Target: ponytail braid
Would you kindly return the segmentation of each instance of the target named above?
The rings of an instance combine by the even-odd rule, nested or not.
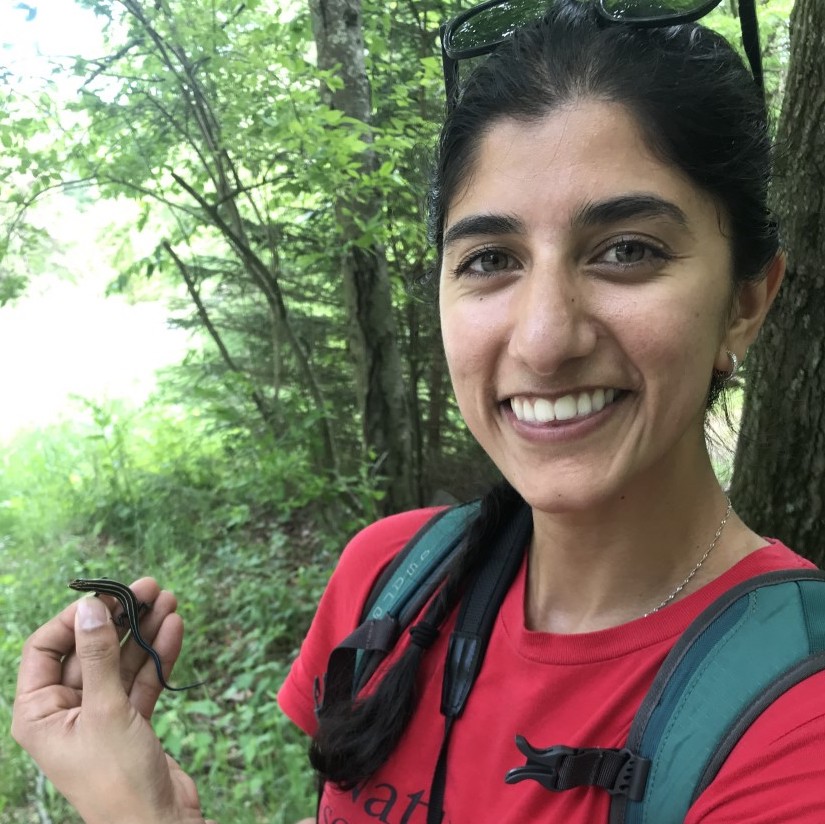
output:
[[[388,758],[397,745],[413,714],[417,702],[416,677],[421,659],[425,651],[424,646],[412,642],[370,693],[354,700],[341,700],[323,708],[320,713],[318,730],[310,746],[310,761],[322,781],[331,781],[343,790],[351,789],[369,778]],[[503,520],[512,515],[522,503],[522,499],[506,481],[501,481],[482,498],[479,512],[469,528],[462,547],[455,558],[443,585],[428,606],[420,623],[439,629],[458,604],[472,574],[484,561],[493,544],[492,539]]]

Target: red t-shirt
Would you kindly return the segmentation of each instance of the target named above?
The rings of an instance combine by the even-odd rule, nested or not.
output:
[[[692,620],[717,597],[741,581],[769,571],[814,566],[778,542],[769,542],[705,587],[647,617],[598,632],[567,635],[528,631],[524,625],[525,562],[500,608],[480,674],[452,734],[447,769],[444,824],[552,822],[556,824],[597,824],[608,821],[609,795],[596,787],[552,793],[531,780],[508,786],[502,779],[508,770],[525,763],[513,740],[520,733],[537,749],[559,744],[586,747],[624,747],[632,719],[667,653]],[[797,684],[769,707],[742,737],[714,781],[691,808],[684,824],[823,824],[825,820],[825,672]],[[418,708],[395,752],[365,786],[346,793],[328,787],[321,802],[319,824],[425,824],[430,784],[443,733],[443,719],[439,710],[443,667],[452,618],[423,659],[420,674],[421,693]],[[283,711],[309,735],[315,730],[313,680],[325,672],[329,653],[356,625],[375,578],[435,510],[420,510],[383,519],[359,533],[342,554],[299,655],[277,697]]]

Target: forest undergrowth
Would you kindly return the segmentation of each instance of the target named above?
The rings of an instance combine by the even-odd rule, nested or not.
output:
[[[76,422],[20,435],[2,449],[0,468],[0,727],[8,731],[21,644],[33,629],[73,599],[66,583],[76,577],[109,577],[126,583],[147,574],[175,593],[187,628],[183,651],[171,683],[204,680],[206,685],[186,693],[162,693],[153,723],[167,751],[196,777],[206,815],[226,824],[288,823],[313,813],[314,803],[304,738],[278,710],[274,696],[298,647],[341,548],[356,528],[374,515],[375,494],[365,478],[324,478],[311,468],[306,454],[287,433],[282,441],[253,438],[238,428],[205,423],[193,409],[157,403],[138,413],[84,402]],[[0,823],[73,824],[79,820],[9,736],[0,736]]]

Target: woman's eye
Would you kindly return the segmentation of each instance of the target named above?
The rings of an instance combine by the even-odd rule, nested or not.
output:
[[[611,244],[599,257],[600,261],[612,265],[629,267],[649,263],[660,263],[670,259],[669,255],[662,250],[640,240],[630,239],[622,239]]]
[[[617,262],[622,263],[636,263],[643,260],[648,249],[640,243],[632,241],[624,241],[613,246],[613,254]]]
[[[465,273],[479,275],[494,274],[499,272],[510,271],[518,265],[516,260],[510,254],[498,249],[488,249],[473,255],[460,264],[457,274]]]

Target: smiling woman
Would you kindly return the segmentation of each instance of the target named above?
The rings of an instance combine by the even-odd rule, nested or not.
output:
[[[441,136],[430,221],[440,261],[439,300],[446,357],[462,416],[506,479],[483,503],[441,591],[417,622],[441,631],[425,656],[414,634],[355,700],[323,700],[316,720],[312,712],[312,677],[324,674],[328,653],[357,620],[376,574],[428,515],[383,521],[358,536],[346,551],[279,702],[314,738],[312,761],[328,782],[318,820],[360,822],[380,813],[389,821],[462,821],[623,821],[596,773],[575,775],[572,759],[557,777],[539,768],[543,752],[513,740],[520,731],[535,745],[573,754],[627,752],[628,731],[665,658],[695,618],[719,596],[764,572],[810,566],[788,549],[751,531],[736,515],[714,475],[703,435],[707,411],[757,334],[785,273],[775,223],[766,205],[770,150],[761,91],[726,42],[696,24],[652,29],[613,25],[601,16],[604,4],[557,1],[540,22],[510,27],[493,54],[469,75],[455,97]],[[822,674],[787,690],[747,731],[716,777],[689,808],[673,803],[647,820],[665,822],[816,822],[825,801],[821,778],[810,780],[823,729]],[[521,565],[497,609],[484,661],[460,718],[453,719],[445,702],[449,669],[471,666],[455,649],[470,642],[455,627],[462,595],[504,549],[496,536],[527,505],[532,527]],[[536,18],[536,3],[486,2],[445,28],[445,73],[451,90],[450,34],[460,25],[471,41],[481,36],[486,11]],[[522,750],[537,759],[523,768],[536,782],[501,783]],[[404,798],[426,799],[428,814],[401,803]],[[699,731],[688,722],[679,740],[690,740]],[[693,795],[686,778],[672,793]],[[765,750],[771,750],[770,781],[765,777]],[[447,714],[446,734],[433,720]],[[667,2],[646,5],[667,12]]]
[[[549,5],[494,0],[459,18],[477,36],[486,12],[505,10],[509,23],[490,55],[453,94],[456,66],[447,25],[443,49],[451,109],[442,132],[430,212],[440,271],[439,300],[446,356],[462,416],[504,477],[456,537],[455,550],[405,637],[390,646],[395,619],[360,621],[382,609],[384,591],[403,588],[424,555],[389,564],[433,516],[432,509],[403,513],[365,528],[344,551],[278,703],[313,740],[310,757],[324,782],[316,818],[325,824],[555,821],[582,824],[654,821],[658,824],[820,824],[825,799],[821,760],[825,728],[825,657],[815,627],[816,602],[739,593],[767,573],[782,572],[796,594],[821,580],[793,551],[750,530],[736,515],[713,473],[703,434],[706,411],[756,336],[785,272],[775,224],[766,206],[770,151],[762,94],[729,44],[699,25],[618,25],[606,8],[669,9],[668,3],[550,1]],[[23,660],[14,733],[91,822],[202,822],[192,782],[164,760],[146,722],[158,693],[132,650],[125,652],[123,694],[115,634],[88,604],[74,625],[74,607],[34,634]],[[775,657],[768,669],[782,676],[765,694],[750,692],[738,717],[730,685],[752,679],[752,663]],[[802,626],[804,667],[783,656],[792,636],[781,622],[772,647],[762,628],[787,611]],[[356,649],[387,650],[391,652],[360,691],[345,663]],[[180,625],[155,616],[147,641],[173,661],[179,648]],[[672,662],[693,659],[696,638],[713,649],[698,668],[668,682],[663,673]],[[637,748],[638,718],[671,743],[664,756]],[[713,0],[672,0],[680,21],[714,5]],[[660,717],[662,690],[675,681],[680,715]],[[669,767],[676,750],[698,752],[691,776]],[[72,728],[53,687],[69,687]],[[721,598],[724,621],[696,623]],[[132,801],[128,815],[111,803],[112,786]],[[490,578],[489,598],[472,598]],[[486,629],[466,629],[475,612]],[[653,789],[659,807],[640,806]],[[76,641],[80,661],[63,657]],[[458,703],[449,686],[457,682],[464,690]],[[121,757],[126,734],[132,759]],[[386,590],[375,584],[390,569]]]

